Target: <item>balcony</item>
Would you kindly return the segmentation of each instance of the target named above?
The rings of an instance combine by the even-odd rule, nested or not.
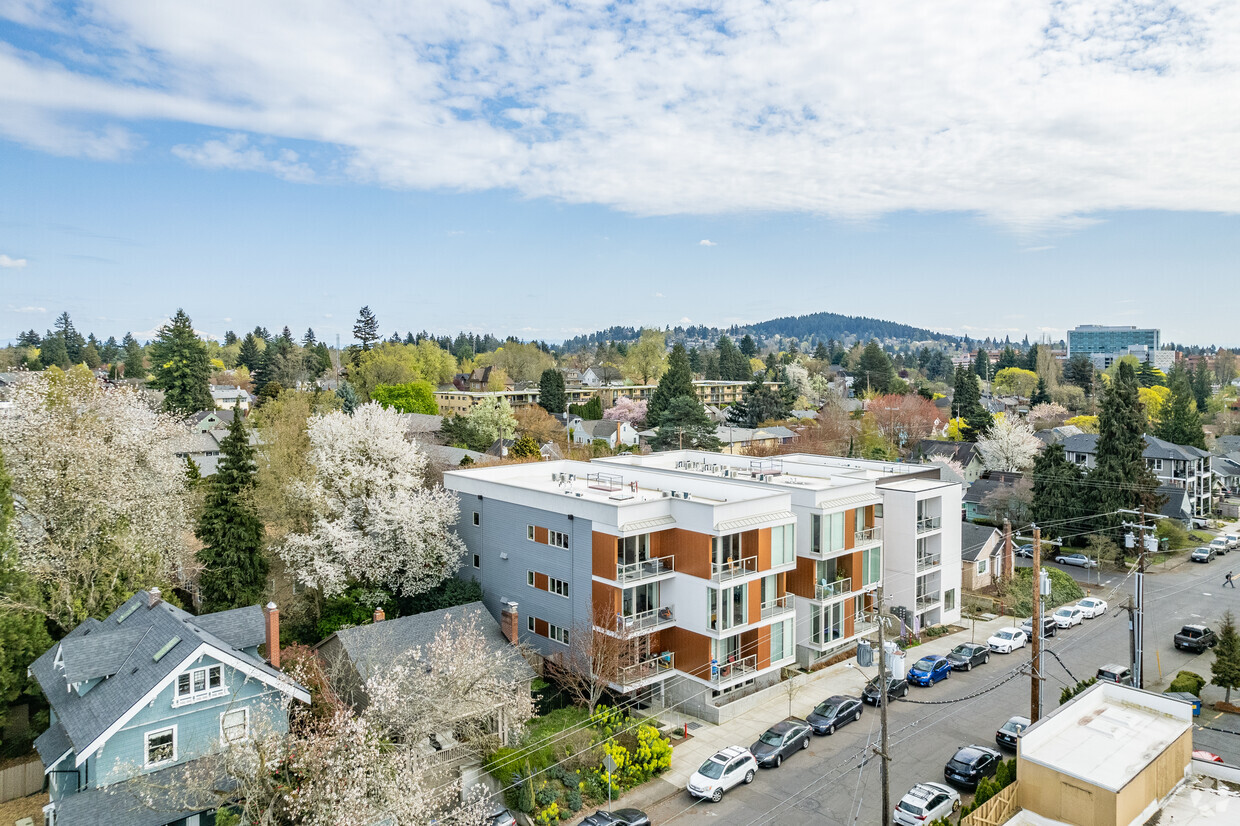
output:
[[[917,520],[917,534],[921,534],[936,530],[941,527],[941,517],[936,516],[932,517],[927,517]]]
[[[918,573],[937,567],[941,564],[941,553],[928,554],[918,555],[916,564]]]
[[[790,614],[795,612],[792,595],[786,594],[782,596],[775,598],[764,603],[760,607],[760,616],[762,620],[768,619],[785,614]]]
[[[627,635],[639,635],[656,631],[674,624],[674,609],[670,606],[663,606],[635,614],[631,616],[617,615],[616,620],[616,632]]]
[[[730,560],[720,563],[712,561],[712,580],[716,582],[723,582],[753,574],[757,572],[757,556],[751,556],[742,558]]]
[[[674,559],[671,555],[625,564],[618,564],[616,579],[619,583],[628,584],[668,574],[674,573]]]
[[[847,577],[828,583],[819,583],[815,589],[815,599],[818,601],[825,601],[841,597],[851,592],[852,588],[852,582],[851,577]]]
[[[880,543],[882,540],[882,526],[876,526],[864,529],[857,530],[854,535],[854,548],[860,548],[866,546]]]
[[[874,619],[866,619],[867,616],[874,616],[871,614],[859,613],[855,615],[854,624],[854,636],[862,636],[877,631],[878,627],[878,622]]]
[[[916,611],[919,613],[929,609],[941,603],[942,599],[941,594],[935,593],[918,594],[916,598]]]
[[[719,685],[743,679],[757,672],[757,658],[755,654],[746,657],[715,665],[711,668],[710,680],[712,684]]]
[[[650,678],[668,675],[674,668],[674,652],[665,652],[660,654],[621,668],[616,681],[621,687],[634,686]]]

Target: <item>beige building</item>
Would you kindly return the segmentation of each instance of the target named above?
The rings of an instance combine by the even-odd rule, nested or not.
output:
[[[441,415],[463,414],[487,398],[504,397],[514,409],[534,405],[539,402],[540,394],[536,385],[523,389],[508,389],[501,391],[461,390],[449,385],[441,388],[433,394]],[[565,391],[569,404],[583,404],[589,402],[596,394],[600,398],[604,409],[610,408],[620,396],[626,396],[635,400],[648,400],[657,385],[568,386]],[[733,404],[741,400],[745,387],[751,383],[747,381],[736,381],[702,380],[693,383],[699,399],[704,404],[717,406]],[[766,382],[768,387],[779,387],[778,382]]]

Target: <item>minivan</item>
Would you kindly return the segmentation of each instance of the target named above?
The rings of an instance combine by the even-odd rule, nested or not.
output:
[[[1096,675],[1096,679],[1129,686],[1133,686],[1133,678],[1131,668],[1127,666],[1118,664],[1107,664],[1098,669]]]

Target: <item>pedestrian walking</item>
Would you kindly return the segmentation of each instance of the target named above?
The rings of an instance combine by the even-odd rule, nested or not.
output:
[[[1225,576],[1225,580],[1224,587],[1230,586],[1234,589],[1237,588],[1233,579],[1233,572],[1229,571]]]

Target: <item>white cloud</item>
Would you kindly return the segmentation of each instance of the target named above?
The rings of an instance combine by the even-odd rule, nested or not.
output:
[[[192,164],[210,169],[228,169],[269,173],[291,182],[309,182],[314,180],[314,171],[306,164],[301,162],[297,153],[288,149],[278,150],[274,157],[269,157],[261,148],[251,145],[247,136],[239,133],[233,133],[222,138],[208,140],[197,146],[177,145],[171,150],[174,155]]]
[[[718,245],[713,241],[706,239],[702,239],[704,240],[699,241],[699,246],[709,247],[713,247]]]
[[[57,4],[17,4],[1,14],[32,30],[43,55],[0,45],[0,134],[50,152],[111,159],[139,150],[142,140],[131,132],[155,121],[195,124],[228,134],[177,148],[179,156],[208,167],[257,170],[292,180],[310,180],[314,172],[291,150],[265,150],[263,141],[312,140],[344,153],[339,173],[389,187],[466,190],[509,188],[526,196],[605,205],[638,214],[793,211],[864,220],[895,211],[967,211],[1014,228],[1080,227],[1101,212],[1132,208],[1240,212],[1240,107],[1219,104],[1240,96],[1240,4],[1203,0],[1021,0],[865,3],[744,0],[512,5],[488,0],[443,0],[361,7],[330,3],[307,15],[295,0],[164,5],[103,0],[65,11]]]
[[[28,260],[23,258],[17,259],[12,258],[6,254],[0,254],[0,268],[16,268],[18,269],[26,267]]]
[[[653,296],[655,298],[660,299],[664,298],[664,294],[660,292],[656,292]]]
[[[29,314],[31,313],[36,314],[44,314],[48,312],[47,308],[32,306],[26,306],[22,307],[10,307],[10,312]]]
[[[1042,252],[1054,249],[1054,245],[1041,245],[1037,246],[1024,247],[1020,251],[1025,254]]]

